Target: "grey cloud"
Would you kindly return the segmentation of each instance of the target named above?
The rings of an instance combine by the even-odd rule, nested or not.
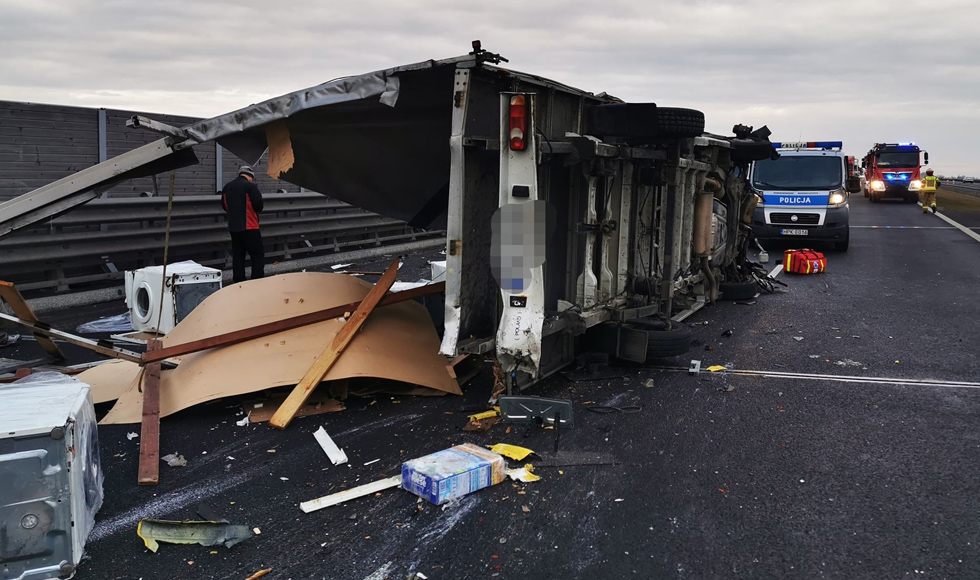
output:
[[[511,58],[511,66],[596,92],[605,91],[629,100],[699,108],[706,112],[710,131],[727,132],[733,123],[768,124],[778,138],[841,138],[858,155],[878,140],[917,140],[930,150],[937,171],[980,174],[972,153],[980,78],[980,46],[973,40],[980,7],[970,0],[935,2],[904,0],[790,2],[774,0],[626,1],[543,0],[518,7],[442,0],[327,2],[308,0],[275,3],[241,0],[233,3],[174,0],[169,2],[0,0],[0,99],[41,101],[209,116],[341,76],[468,52],[470,39],[481,38],[485,47]]]

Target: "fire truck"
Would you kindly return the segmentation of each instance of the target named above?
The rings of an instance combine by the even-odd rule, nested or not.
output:
[[[864,194],[874,203],[886,198],[899,198],[911,204],[917,201],[922,185],[920,155],[925,165],[929,163],[928,152],[922,150],[914,143],[876,143],[863,159],[867,186]]]

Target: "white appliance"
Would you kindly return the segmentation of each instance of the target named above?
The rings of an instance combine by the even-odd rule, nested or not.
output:
[[[103,475],[100,464],[97,423],[89,385],[59,373],[37,373],[0,389],[0,569],[0,577],[24,580],[46,580],[72,577],[81,559],[86,541],[95,524],[95,516],[103,501]]]
[[[203,300],[220,289],[222,282],[222,274],[220,270],[203,266],[192,261],[169,264],[166,271],[166,285],[163,279],[164,274],[162,266],[148,267],[133,271],[126,271],[125,278],[126,303],[130,312],[133,330],[167,334]]]

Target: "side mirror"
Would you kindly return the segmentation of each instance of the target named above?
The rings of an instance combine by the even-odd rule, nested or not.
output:
[[[928,152],[923,152],[924,154],[924,163],[925,165],[929,165],[929,156]]]
[[[848,177],[846,181],[846,189],[848,193],[857,193],[861,192],[860,182],[859,178],[852,177]]]

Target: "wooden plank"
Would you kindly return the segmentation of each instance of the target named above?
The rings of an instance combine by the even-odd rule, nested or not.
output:
[[[36,325],[39,320],[13,283],[4,281],[0,281],[0,297],[8,304],[19,319]],[[59,361],[64,360],[65,357],[59,347],[48,336],[35,332],[34,334],[39,345],[49,354]]]
[[[353,488],[312,500],[300,503],[300,508],[305,513],[309,513],[321,509],[342,503],[349,500],[371,495],[386,489],[397,487],[401,485],[401,476],[398,475]]]
[[[167,359],[217,347],[235,344],[327,320],[335,319],[349,312],[354,312],[362,302],[354,302],[349,304],[313,312],[257,326],[163,348],[158,351],[144,354],[142,358],[141,364]],[[446,291],[445,282],[440,282],[386,295],[381,300],[378,306],[384,306]]]
[[[156,485],[159,481],[160,449],[160,377],[161,369],[159,363],[152,363],[146,367],[143,373],[143,403],[138,474],[138,485]],[[147,346],[148,351],[158,350],[162,343],[158,340],[150,340]]]
[[[251,423],[268,422],[285,399],[285,395],[250,401],[242,405]],[[322,395],[314,393],[294,416],[298,417],[311,416],[328,413],[345,411],[344,404],[326,394]]]
[[[269,424],[277,428],[285,429],[313,391],[336,361],[364,323],[368,316],[381,301],[396,279],[400,260],[396,259],[367,295],[328,346],[321,354],[270,420]]]
[[[95,341],[62,331],[41,326],[37,323],[23,320],[17,317],[0,313],[0,319],[8,321],[29,329],[38,339],[39,344],[42,338],[47,339],[56,338],[77,346],[91,350],[110,357],[137,363],[141,363],[141,355],[135,352],[104,346]],[[176,365],[169,363],[171,367]]]

